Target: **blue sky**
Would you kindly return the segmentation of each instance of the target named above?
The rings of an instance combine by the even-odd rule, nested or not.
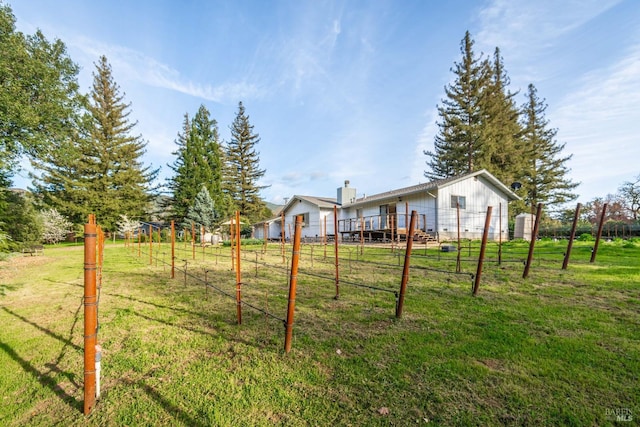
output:
[[[533,83],[547,103],[549,126],[558,129],[557,139],[573,157],[569,164],[571,180],[582,183],[577,190],[583,202],[615,192],[622,183],[640,174],[640,144],[637,137],[640,120],[640,2],[636,0],[456,0],[443,2],[422,0],[158,1],[9,0],[16,18],[18,30],[31,34],[39,27],[49,39],[60,38],[67,46],[71,58],[82,67],[79,78],[84,93],[89,91],[95,62],[104,54],[112,65],[114,77],[131,106],[131,118],[138,121],[137,130],[148,142],[145,163],[162,167],[161,177],[169,176],[175,142],[185,113],[194,114],[203,103],[218,122],[222,138],[229,140],[229,129],[241,100],[261,141],[257,147],[265,174],[262,184],[271,186],[262,193],[265,200],[277,203],[294,194],[335,197],[335,190],[348,178],[361,196],[424,182],[425,160],[423,149],[432,149],[437,117],[436,107],[444,96],[444,86],[454,79],[450,69],[460,58],[459,44],[466,30],[471,31],[477,53],[490,54],[499,46],[519,105],[525,102],[526,85]],[[28,185],[25,179],[16,175],[15,185]]]

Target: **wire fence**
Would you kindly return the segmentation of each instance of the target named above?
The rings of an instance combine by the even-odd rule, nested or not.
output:
[[[528,245],[503,239],[500,232],[497,239],[489,239],[495,218],[489,208],[485,215],[480,239],[465,238],[455,229],[456,239],[437,242],[408,238],[403,243],[367,240],[362,232],[358,241],[335,234],[331,240],[326,234],[316,238],[304,238],[304,215],[300,215],[293,238],[281,238],[275,242],[263,239],[244,246],[240,237],[239,216],[229,220],[229,239],[216,245],[211,245],[204,239],[205,227],[195,223],[178,234],[175,227],[147,224],[125,240],[125,245],[141,260],[148,259],[149,264],[171,271],[171,277],[181,274],[185,285],[195,283],[237,304],[237,322],[241,324],[242,309],[245,307],[282,324],[287,330],[289,323],[283,313],[288,302],[286,291],[290,292],[295,258],[295,280],[301,280],[306,289],[313,286],[319,294],[338,299],[345,293],[352,298],[357,288],[377,294],[384,300],[386,295],[391,296],[396,316],[400,317],[404,291],[410,279],[418,283],[425,278],[450,283],[468,283],[474,296],[478,293],[484,264],[500,267],[501,274],[520,275],[525,279],[537,270],[566,269],[569,263],[594,263],[603,227],[598,227],[593,244],[572,246],[578,228],[573,226],[566,246],[542,241],[538,237],[539,225],[536,220]],[[406,235],[415,235],[421,216],[413,210],[408,226],[415,229]],[[456,223],[462,226],[463,222],[456,211]],[[467,217],[473,216],[479,218],[479,213],[466,212]],[[300,241],[298,249],[294,248],[296,237]],[[541,208],[540,204],[536,217],[540,218]]]

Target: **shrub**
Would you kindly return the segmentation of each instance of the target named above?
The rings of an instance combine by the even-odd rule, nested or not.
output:
[[[582,241],[593,241],[595,240],[593,236],[589,233],[584,233],[580,235],[577,240]]]

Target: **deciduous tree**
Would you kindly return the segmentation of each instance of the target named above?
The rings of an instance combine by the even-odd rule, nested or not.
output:
[[[622,184],[618,190],[618,192],[626,207],[630,213],[632,217],[633,221],[638,221],[638,216],[640,213],[640,173],[635,179],[631,181],[627,181]]]
[[[64,240],[69,232],[72,230],[73,225],[69,220],[59,213],[56,209],[51,208],[40,212],[43,230],[42,238],[45,243],[57,243]]]

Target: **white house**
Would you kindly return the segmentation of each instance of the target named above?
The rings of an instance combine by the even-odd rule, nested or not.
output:
[[[283,228],[286,238],[292,238],[295,215],[304,215],[303,238],[311,238],[334,235],[334,205],[338,221],[338,234],[342,240],[358,240],[362,237],[372,241],[387,241],[391,239],[405,239],[412,210],[417,212],[416,236],[425,239],[429,236],[440,241],[460,238],[479,239],[482,235],[488,206],[493,206],[488,238],[508,240],[508,203],[520,198],[485,169],[465,175],[434,181],[363,197],[356,199],[356,191],[346,180],[344,186],[337,189],[337,199],[294,195],[283,209],[280,217],[268,221],[268,237],[278,239]],[[258,232],[264,224],[255,225],[255,236],[259,237]],[[284,228],[281,222],[284,217]]]
[[[282,209],[280,215],[269,220],[254,224],[254,237],[259,238],[263,238],[266,232],[268,239],[273,240],[281,239],[281,232],[284,228],[284,235],[287,240],[293,236],[296,216],[301,215],[303,216],[302,232],[301,237],[308,239],[319,239],[328,234],[334,235],[334,206],[338,206],[337,200],[333,198],[294,195]]]

